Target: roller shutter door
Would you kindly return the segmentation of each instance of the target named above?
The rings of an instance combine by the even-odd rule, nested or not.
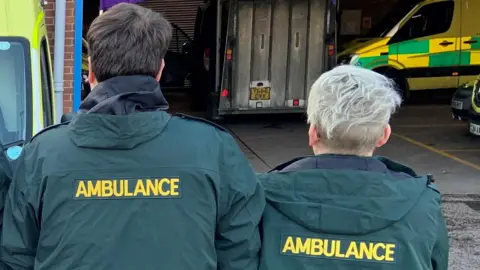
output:
[[[184,36],[187,35],[191,39],[193,39],[197,8],[203,4],[203,0],[146,0],[139,5],[151,9],[155,11],[162,13],[170,22],[178,27],[173,29],[172,41],[170,45],[170,50],[174,51],[178,51],[183,43],[187,41]]]

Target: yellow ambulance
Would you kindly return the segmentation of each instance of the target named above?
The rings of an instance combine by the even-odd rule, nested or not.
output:
[[[17,1],[13,0],[0,0],[0,91],[1,95],[0,102],[0,139],[6,148],[21,145],[26,142],[35,134],[45,127],[55,122],[55,107],[53,77],[47,33],[45,22],[45,14],[42,7],[44,1],[36,0]]]
[[[338,55],[338,64],[353,64],[377,71],[390,77],[397,83],[403,95],[407,97],[410,91],[455,88],[474,79],[480,72],[480,25],[477,18],[480,13],[480,0],[424,0],[413,7],[395,26],[378,38],[375,38],[348,49]]]

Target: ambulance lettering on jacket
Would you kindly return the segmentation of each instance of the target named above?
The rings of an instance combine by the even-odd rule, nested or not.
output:
[[[140,198],[181,198],[181,182],[179,178],[147,178],[143,179],[110,179],[84,180],[76,179],[74,185],[73,197],[76,199],[117,199]]]
[[[349,240],[341,239],[343,240],[313,238],[283,235],[282,240],[281,255],[292,255],[313,257],[327,259],[356,260],[376,262],[391,263],[395,262],[396,245],[393,243],[372,242]]]

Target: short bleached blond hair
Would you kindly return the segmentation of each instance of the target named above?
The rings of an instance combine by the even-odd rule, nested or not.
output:
[[[395,88],[393,82],[383,75],[367,69],[350,65],[341,65],[327,72],[323,73],[313,85],[309,95],[307,109],[308,123],[316,127],[325,147],[342,152],[355,153],[361,153],[374,150],[377,142],[383,135],[384,129],[388,124],[392,115],[401,104],[402,100]]]

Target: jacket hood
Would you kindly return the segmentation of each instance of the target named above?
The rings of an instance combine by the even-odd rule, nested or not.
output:
[[[171,117],[167,112],[168,104],[161,91],[158,83],[154,78],[147,76],[121,76],[110,79],[98,84],[80,105],[79,114],[72,119],[69,125],[69,137],[78,147],[120,149],[130,149],[159,135],[164,129]]]
[[[277,171],[259,175],[260,180],[264,186],[268,203],[278,211],[295,223],[311,231],[333,234],[354,235],[366,234],[383,229],[402,219],[414,206],[421,195],[427,188],[428,182],[427,177],[418,177],[411,169],[384,158],[340,157],[339,156],[321,156],[300,158],[276,168]],[[292,170],[281,170],[299,163],[305,163]]]

